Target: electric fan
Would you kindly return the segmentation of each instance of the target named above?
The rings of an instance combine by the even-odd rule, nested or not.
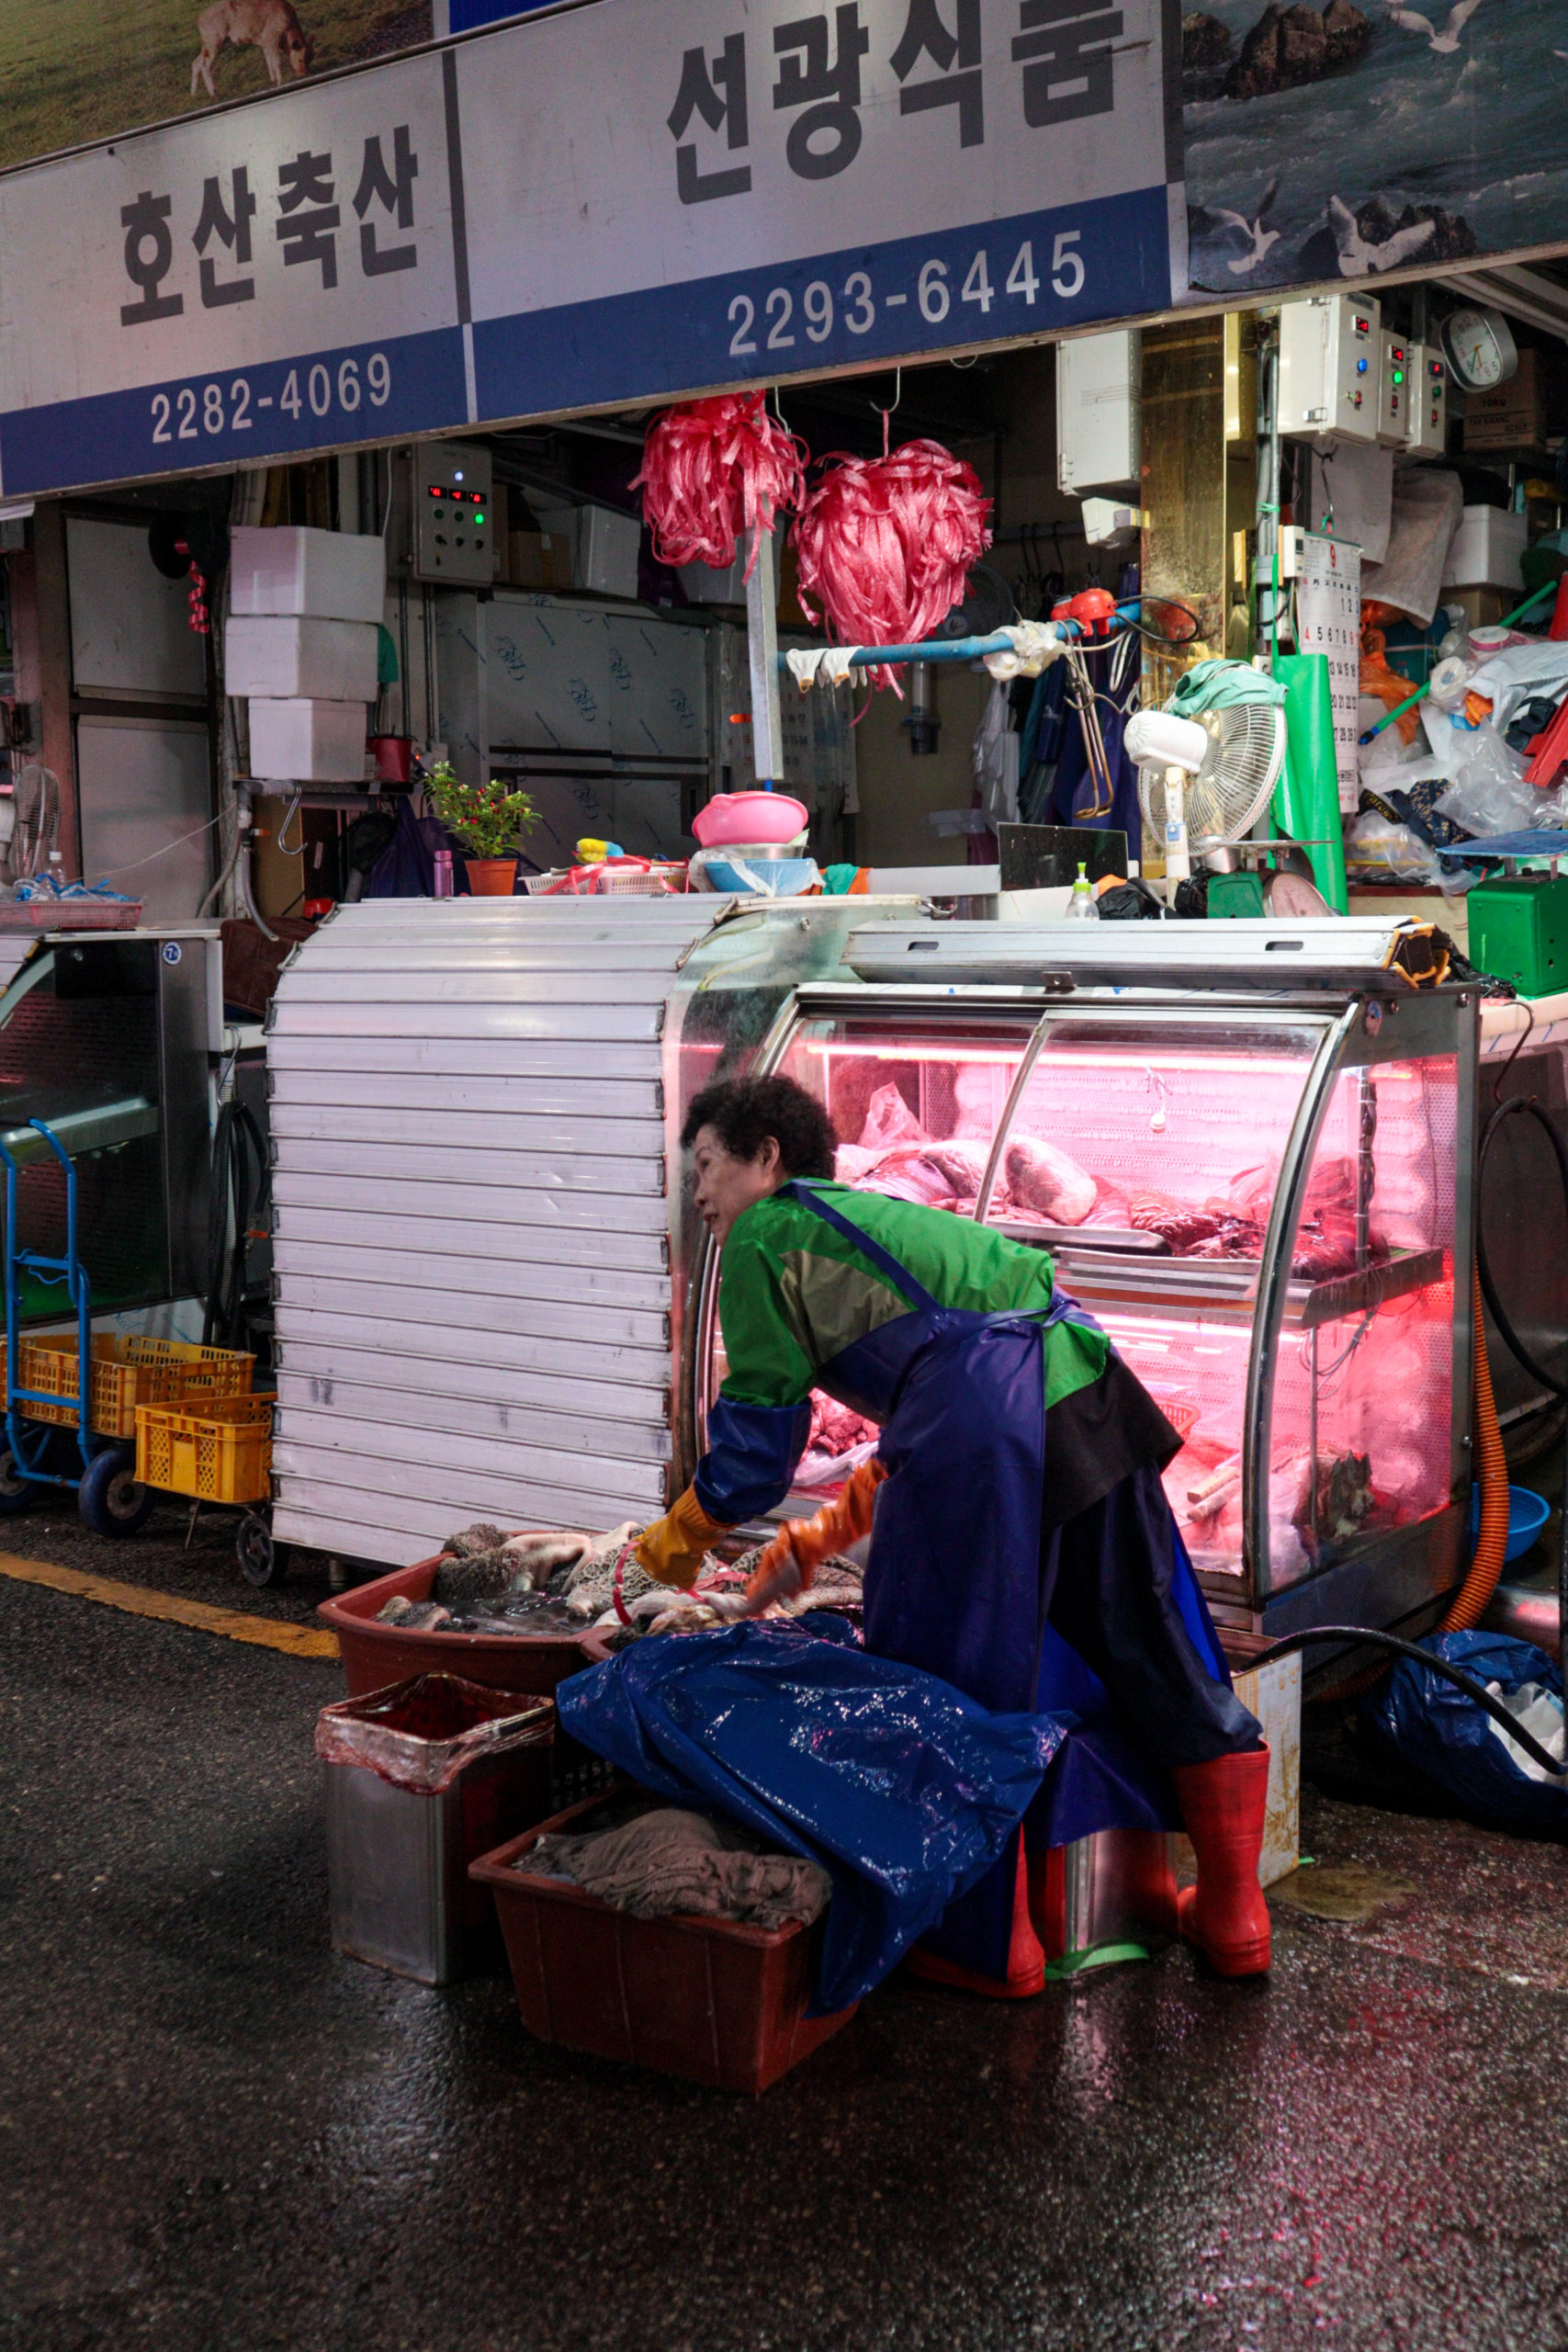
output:
[[[1286,744],[1286,717],[1277,699],[1241,697],[1184,718],[1172,709],[1135,713],[1128,721],[1124,738],[1127,753],[1138,767],[1141,812],[1145,831],[1164,843],[1167,877],[1173,884],[1190,876],[1192,857],[1224,871],[1235,865],[1234,846],[1247,836],[1264,811],[1283,766]]]

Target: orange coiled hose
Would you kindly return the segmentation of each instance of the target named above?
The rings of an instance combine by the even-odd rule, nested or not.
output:
[[[1474,1276],[1474,1421],[1482,1497],[1479,1538],[1472,1567],[1442,1625],[1443,1632],[1472,1630],[1487,1607],[1502,1573],[1508,1531],[1509,1501],[1507,1469],[1495,1407],[1485,1339],[1479,1271]]]

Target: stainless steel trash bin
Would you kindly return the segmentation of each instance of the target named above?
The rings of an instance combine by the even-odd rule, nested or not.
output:
[[[471,1860],[549,1815],[554,1706],[548,1700],[478,1689],[450,1677],[428,1677],[324,1711],[316,1740],[324,1779],[332,1942],[334,1950],[430,1984],[443,1984],[503,1962],[503,1951],[490,1892],[467,1875]],[[474,1720],[457,1737],[426,1737],[400,1726],[399,1714],[429,1722],[431,1686],[440,1683],[467,1695],[461,1711]],[[398,1693],[414,1694],[400,1709]]]

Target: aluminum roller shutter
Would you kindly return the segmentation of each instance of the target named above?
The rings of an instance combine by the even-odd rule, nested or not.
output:
[[[660,1043],[666,1001],[680,964],[733,902],[694,899],[378,901],[344,909],[295,955],[281,977],[268,1021],[279,1393],[274,1455],[277,1538],[395,1566],[423,1557],[456,1524],[483,1517],[509,1525],[608,1525],[660,1510],[671,1448],[668,1235]]]

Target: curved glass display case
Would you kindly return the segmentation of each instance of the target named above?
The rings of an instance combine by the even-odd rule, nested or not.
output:
[[[987,1221],[1019,1242],[1052,1251],[1058,1279],[1101,1324],[1184,1438],[1165,1483],[1190,1555],[1218,1612],[1261,1632],[1347,1615],[1386,1624],[1419,1607],[1460,1574],[1461,1500],[1467,1498],[1471,1276],[1470,1136],[1473,1122],[1474,1001],[1453,989],[1398,999],[1082,993],[1042,1002],[1041,994],[982,985],[947,988],[800,985],[753,1065],[784,1071],[824,1102],[838,1134],[840,1181]],[[823,1398],[790,1514],[819,1498],[874,1442],[875,1432]],[[716,1260],[701,1250],[694,1264],[694,1438],[725,1369],[716,1325]]]

